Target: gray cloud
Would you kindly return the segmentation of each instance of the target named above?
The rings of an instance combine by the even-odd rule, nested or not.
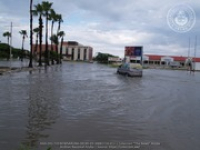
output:
[[[107,51],[111,53],[117,53],[122,57],[124,46],[129,45],[144,45],[146,53],[168,54],[187,55],[188,43],[188,39],[191,38],[191,42],[193,42],[196,35],[200,37],[200,1],[185,1],[179,0],[175,2],[172,0],[163,0],[165,1],[155,0],[150,1],[144,0],[72,0],[52,0],[54,9],[63,15],[64,21],[62,25],[63,30],[66,32],[66,40],[76,40],[84,44],[90,45],[94,47],[95,51]],[[4,31],[9,23],[7,22],[14,21],[18,26],[18,28],[14,28],[16,34],[20,28],[28,28],[29,22],[29,1],[25,0],[16,1],[12,0],[1,0],[0,5],[0,31]],[[185,33],[177,33],[170,29],[167,22],[167,14],[170,9],[175,6],[183,3],[191,6],[196,14],[196,24],[191,30]],[[36,0],[34,4],[42,1],[40,0]],[[34,18],[35,24],[37,24],[37,18]],[[28,41],[26,46],[28,47]],[[17,42],[15,46],[18,46]],[[199,51],[198,53],[199,57],[200,57]]]

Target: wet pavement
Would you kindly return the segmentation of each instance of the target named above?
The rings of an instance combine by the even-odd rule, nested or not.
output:
[[[69,146],[70,142],[94,142],[97,146],[98,142],[117,142],[132,143],[135,145],[140,144],[140,146],[131,149],[172,150],[199,150],[200,144],[199,140],[200,138],[200,108],[200,98],[199,94],[200,84],[200,73],[191,74],[186,71],[158,70],[149,69],[144,71],[142,78],[132,78],[116,74],[116,68],[111,68],[105,65],[85,63],[79,63],[65,62],[60,66],[55,66],[49,67],[46,71],[43,67],[41,70],[13,73],[0,76],[0,149],[9,150],[17,149],[22,144],[28,144],[39,149],[43,150],[50,145],[57,150],[60,149],[70,150],[66,147],[62,149],[62,145]],[[111,149],[108,143],[100,143],[104,146],[108,146],[103,149]],[[122,149],[130,149],[126,147]]]

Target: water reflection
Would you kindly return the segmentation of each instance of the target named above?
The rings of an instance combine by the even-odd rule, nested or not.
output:
[[[34,73],[30,72],[29,81],[29,87],[28,112],[28,116],[26,130],[26,136],[23,142],[22,143],[29,146],[34,147],[38,147],[39,143],[39,141],[43,138],[48,138],[48,133],[42,132],[47,129],[51,129],[51,125],[54,124],[59,117],[59,111],[58,107],[59,101],[59,92],[56,87],[57,85],[51,84],[53,79],[49,74],[48,76],[49,71],[45,69],[44,72],[47,73],[44,78],[44,74],[43,74],[40,69],[39,72],[36,77]]]
[[[160,142],[162,147],[156,148],[160,150],[175,149],[179,149],[183,150],[194,149],[199,147],[200,132],[199,127],[200,121],[199,117],[200,113],[199,104],[200,73],[195,72],[195,75],[191,75],[187,72],[183,71],[157,70],[144,70],[144,76],[141,78],[130,78],[116,74],[116,69],[105,65],[93,64],[63,62],[62,66],[53,66],[30,72],[22,72],[5,75],[0,77],[0,107],[0,149],[2,146],[5,150],[16,149],[20,142],[33,147],[38,147],[39,142],[61,142],[78,141],[82,142],[87,141],[92,141],[105,142],[116,141],[121,142],[125,141],[142,142]]]

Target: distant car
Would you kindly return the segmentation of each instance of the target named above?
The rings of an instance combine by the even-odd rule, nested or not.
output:
[[[124,63],[118,67],[117,72],[117,73],[126,75],[132,77],[142,77],[142,71],[143,73],[142,68],[143,67],[139,64],[125,63]]]
[[[177,62],[173,61],[175,62],[170,62],[169,65],[171,68],[180,68],[181,66],[180,62]]]

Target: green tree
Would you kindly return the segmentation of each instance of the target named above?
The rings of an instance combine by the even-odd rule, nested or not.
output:
[[[10,43],[9,45],[10,41],[11,33],[7,31],[8,32],[4,32],[3,35],[3,37],[7,37],[7,43],[9,47],[8,49],[9,49],[10,48]],[[11,58],[9,51],[9,50],[7,52],[7,60],[9,60],[10,56]],[[8,53],[9,53],[9,54],[8,55]]]
[[[63,42],[65,34],[65,32],[64,31],[60,31],[58,34],[58,37],[61,38],[60,51],[59,63],[61,64],[62,63],[61,59],[62,61],[62,52]]]
[[[43,15],[46,19],[46,24],[45,22],[46,27],[45,42],[45,62],[48,67],[49,64],[49,54],[48,50],[49,52],[48,47],[48,21],[50,13],[51,8],[53,3],[51,3],[47,1],[43,1],[42,3]]]
[[[62,15],[61,14],[57,14],[58,24],[57,34],[59,33],[61,26],[62,21],[63,23]]]
[[[62,21],[63,23],[62,15],[61,14],[57,14],[58,27],[57,32],[57,36],[60,37],[59,33],[60,35],[59,31],[60,33],[60,30]],[[58,59],[57,64],[61,63],[61,59],[59,59],[63,56],[61,56],[61,52],[60,55]],[[61,48],[63,47],[59,47]],[[62,32],[61,31],[61,33],[62,33]],[[63,36],[64,36],[64,35],[63,34]],[[61,42],[62,42],[62,41],[61,40]],[[61,49],[61,50],[62,50],[63,49]]]
[[[58,50],[59,40],[57,35],[53,34],[50,38],[50,39],[52,42],[53,43],[56,45],[56,53],[58,54]],[[56,59],[55,57],[57,64],[59,64],[59,58],[58,57],[60,56],[57,55]]]
[[[23,60],[24,52],[23,54],[24,50],[24,46],[25,38],[29,37],[27,35],[27,31],[26,30],[22,30],[18,32],[21,34],[22,38],[22,43],[21,56],[21,61],[23,61]]]
[[[50,19],[51,21],[51,37],[53,34],[53,32],[54,24],[57,20],[58,22],[58,15],[56,13],[52,8],[50,11],[49,21]],[[51,51],[53,51],[53,43],[51,40]],[[52,59],[52,64],[54,64],[54,62],[52,58],[51,61]]]
[[[3,35],[3,37],[7,37],[7,42],[9,46],[9,42],[11,35],[11,33],[7,31],[8,32],[4,32]]]
[[[36,8],[32,11],[34,16],[39,16],[39,20],[38,18],[39,22],[39,66],[42,66],[42,59],[41,61],[42,57],[42,36],[43,26],[43,22],[42,17],[43,9],[41,4],[38,4],[34,6]]]
[[[105,53],[101,53],[99,52],[95,59],[97,61],[103,63],[107,63],[108,62],[108,58],[111,57],[118,57],[110,54]]]

